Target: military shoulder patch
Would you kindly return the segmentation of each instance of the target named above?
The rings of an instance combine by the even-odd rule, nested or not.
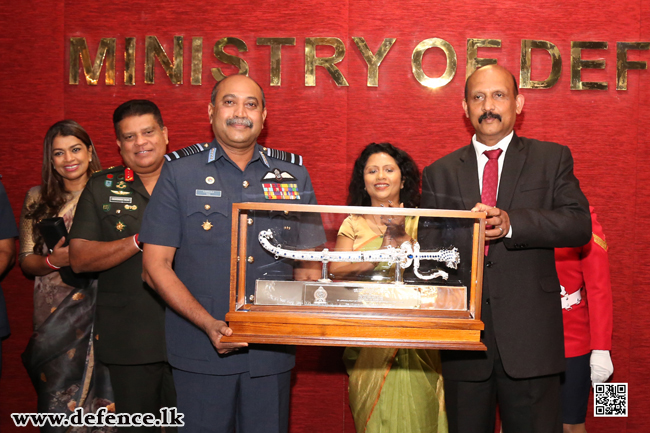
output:
[[[301,155],[299,155],[279,150],[263,147],[263,150],[266,155],[270,157],[301,166],[303,163],[303,159]]]
[[[169,153],[165,155],[166,161],[171,161],[202,152],[209,149],[210,145],[209,143],[198,143]]]
[[[606,251],[608,250],[608,246],[606,240],[598,236],[594,233],[592,233],[593,239],[595,243],[601,247]]]
[[[120,166],[113,166],[109,168],[94,172],[91,177],[106,176],[117,172],[124,171],[125,167],[122,165],[118,165]]]

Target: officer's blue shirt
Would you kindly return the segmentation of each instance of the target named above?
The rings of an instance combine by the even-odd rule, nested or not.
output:
[[[0,239],[6,239],[18,237],[18,233],[14,216],[6,192],[2,183],[0,181]],[[0,290],[0,339],[10,334],[10,331],[4,298],[1,287]]]
[[[251,160],[243,171],[229,158],[215,139],[208,150],[165,163],[145,213],[139,238],[141,242],[177,248],[174,269],[179,278],[202,306],[215,318],[223,321],[229,309],[232,204],[239,202],[268,202],[298,204],[317,204],[308,172],[305,167],[261,154],[263,148],[257,143]],[[168,308],[166,318],[166,333],[169,362],[176,368],[198,373],[224,375],[249,371],[252,377],[275,374],[290,370],[294,365],[294,347],[274,345],[250,345],[248,349],[224,357],[218,354],[205,333]],[[247,264],[247,289],[251,289],[255,278],[291,279],[293,264],[289,261],[276,259],[261,247],[257,239],[259,231],[271,228],[281,237],[300,248],[314,247],[325,242],[323,229],[319,222],[301,223],[295,213],[257,211],[248,222],[247,256],[252,257]],[[296,185],[291,191],[273,193],[269,187],[283,183]],[[292,180],[279,182],[279,174]],[[290,194],[294,199],[286,199]]]

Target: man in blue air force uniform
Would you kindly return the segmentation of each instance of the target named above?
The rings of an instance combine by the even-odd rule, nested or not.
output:
[[[18,235],[16,224],[8,198],[2,182],[0,182],[0,279],[12,268],[15,261],[15,239]],[[10,334],[7,312],[2,290],[0,287],[0,374],[2,369],[2,340]]]
[[[215,85],[208,111],[215,138],[209,146],[195,145],[169,155],[145,215],[140,238],[145,244],[143,261],[145,278],[172,308],[167,310],[166,324],[167,346],[177,388],[179,412],[184,414],[184,431],[243,432],[287,432],[291,369],[294,365],[294,347],[221,342],[221,337],[231,335],[232,331],[223,320],[229,309],[230,260],[232,204],[237,202],[316,203],[311,181],[300,156],[264,148],[256,143],[266,116],[264,95],[259,85],[244,75],[234,75]],[[322,227],[299,222],[295,213],[257,211],[248,219],[247,272],[249,289],[256,278],[274,276],[299,279],[318,278],[318,272],[307,267],[293,269],[293,262],[276,259],[259,245],[256,234],[271,227],[278,235],[303,248],[316,246],[324,242]]]

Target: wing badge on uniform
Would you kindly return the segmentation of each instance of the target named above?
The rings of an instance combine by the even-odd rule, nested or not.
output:
[[[112,193],[116,195],[123,196],[127,195],[131,195],[131,191],[126,191],[110,190],[111,192]]]
[[[261,180],[262,182],[267,181],[274,180],[278,182],[296,180],[296,178],[290,173],[286,171],[282,171],[278,168],[274,168],[265,174]]]

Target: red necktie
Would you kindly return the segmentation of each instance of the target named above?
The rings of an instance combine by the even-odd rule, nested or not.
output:
[[[492,207],[496,206],[497,199],[498,177],[498,159],[503,151],[502,149],[497,149],[493,150],[489,150],[484,152],[488,159],[488,161],[484,168],[482,183],[481,203],[482,203]],[[487,256],[489,248],[489,243],[486,241],[484,253]],[[491,226],[487,226],[486,228],[491,228]]]

